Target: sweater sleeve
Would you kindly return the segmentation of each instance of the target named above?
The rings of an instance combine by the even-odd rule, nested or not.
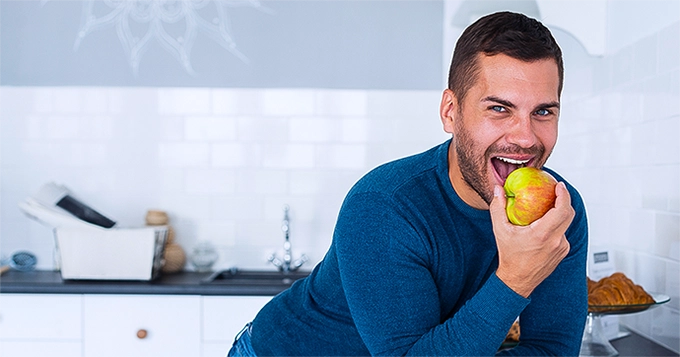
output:
[[[364,194],[350,196],[343,206],[336,228],[334,237],[341,280],[352,318],[362,339],[372,355],[416,355],[420,356],[469,355],[481,356],[495,354],[512,323],[530,301],[518,295],[506,286],[493,274],[469,301],[451,316],[444,316],[440,308],[440,295],[429,267],[432,263],[433,248],[386,197],[376,194]]]

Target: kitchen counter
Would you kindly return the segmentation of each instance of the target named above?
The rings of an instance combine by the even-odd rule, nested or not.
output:
[[[642,357],[661,356],[679,356],[678,354],[632,331],[628,330],[631,335],[610,341],[611,343],[618,352],[620,357],[627,357],[638,356]]]
[[[146,294],[159,295],[173,294],[177,295],[266,296],[273,296],[284,290],[281,286],[255,285],[229,285],[202,283],[203,279],[209,277],[212,273],[185,272],[174,274],[165,274],[152,281],[116,281],[94,280],[63,280],[59,272],[53,271],[36,271],[26,272],[10,271],[0,276],[0,293],[60,294]],[[630,331],[630,335],[612,341],[612,345],[618,350],[621,356],[677,356],[679,355],[654,342]]]
[[[211,295],[268,296],[273,296],[284,290],[285,286],[260,284],[256,285],[230,285],[210,283],[202,283],[203,279],[209,277],[212,273],[183,272],[172,274],[162,274],[156,279],[152,281],[90,280],[63,280],[58,271],[32,271],[26,272],[10,271],[0,275],[0,293],[69,294],[147,294],[162,295],[166,294],[183,295]]]

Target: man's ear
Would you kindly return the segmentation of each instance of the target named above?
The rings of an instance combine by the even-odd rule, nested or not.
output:
[[[443,126],[444,131],[448,133],[453,134],[455,115],[458,111],[458,103],[455,95],[449,88],[443,91],[440,107],[440,116]]]

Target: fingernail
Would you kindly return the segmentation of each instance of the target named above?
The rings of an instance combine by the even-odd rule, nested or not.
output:
[[[497,185],[495,185],[494,190],[494,196],[496,197],[500,197],[502,193],[501,191],[502,191],[501,187]]]

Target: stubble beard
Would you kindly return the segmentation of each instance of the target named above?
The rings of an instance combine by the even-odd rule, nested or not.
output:
[[[456,125],[457,129],[454,137],[454,141],[459,168],[463,178],[466,183],[470,187],[488,204],[490,204],[494,193],[489,191],[488,173],[486,165],[486,153],[482,156],[475,155],[476,150],[468,132],[459,123],[463,120],[457,120]]]

